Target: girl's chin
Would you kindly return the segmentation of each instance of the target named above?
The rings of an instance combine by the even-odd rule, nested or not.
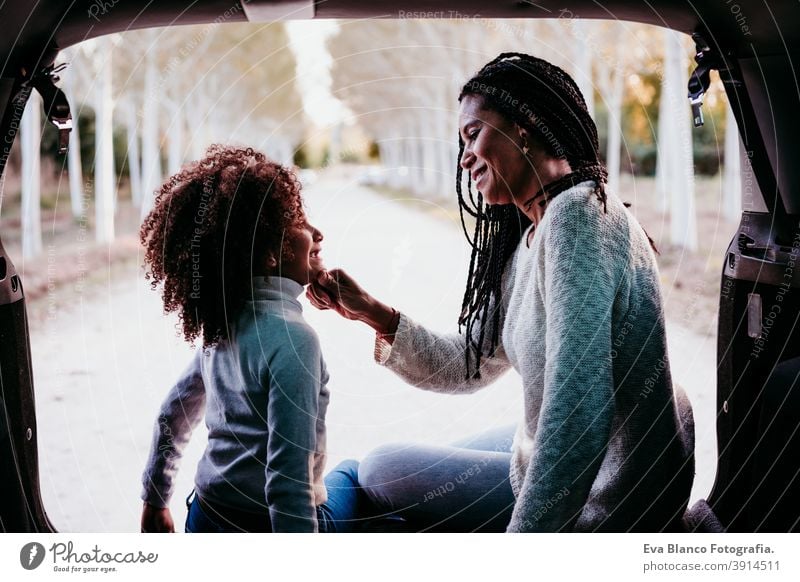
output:
[[[316,265],[310,265],[308,272],[310,281],[314,281],[320,272],[326,271],[324,264],[320,263]]]

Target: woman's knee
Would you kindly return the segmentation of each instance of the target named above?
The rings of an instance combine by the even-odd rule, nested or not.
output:
[[[394,443],[380,446],[368,453],[358,466],[358,480],[360,485],[370,498],[384,506],[393,506],[398,499],[398,495],[407,487],[409,475],[414,471],[411,466],[418,455],[414,454],[415,446],[410,444]]]

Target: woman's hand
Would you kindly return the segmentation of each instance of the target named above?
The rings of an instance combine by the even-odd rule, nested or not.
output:
[[[367,312],[371,296],[358,285],[350,276],[340,269],[336,269],[329,271],[320,271],[314,281],[308,286],[306,294],[311,303],[319,309],[332,309],[347,319],[360,320],[363,313]]]
[[[144,502],[141,519],[141,533],[174,533],[174,523],[169,509],[156,507]]]
[[[312,304],[319,309],[332,309],[347,319],[365,322],[378,332],[384,334],[393,334],[396,329],[389,329],[392,325],[395,313],[394,309],[378,301],[368,293],[346,273],[340,269],[335,269],[330,271],[321,271],[308,287],[306,293],[307,297]]]

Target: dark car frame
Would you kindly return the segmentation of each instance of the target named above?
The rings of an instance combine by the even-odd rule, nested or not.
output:
[[[727,249],[720,281],[716,400],[719,469],[708,502],[722,526],[731,532],[797,531],[800,526],[800,328],[800,91],[795,63],[800,59],[800,3],[795,1],[715,0],[609,0],[599,3],[589,0],[456,1],[440,0],[257,0],[237,2],[220,0],[32,1],[0,2],[0,149],[0,177],[4,171],[30,91],[42,93],[48,116],[65,138],[70,116],[67,100],[53,83],[52,63],[59,51],[92,37],[133,29],[213,22],[225,13],[228,21],[265,21],[288,15],[294,18],[396,18],[413,13],[445,18],[450,12],[487,18],[552,18],[565,8],[579,18],[626,20],[662,26],[693,35],[697,48],[697,68],[686,91],[695,98],[695,116],[711,69],[718,70],[736,118],[743,147],[743,211],[739,227]],[[23,282],[3,248],[0,226],[0,508],[0,530],[8,532],[54,532],[42,503],[39,485],[36,412]],[[693,114],[687,98],[686,115]]]

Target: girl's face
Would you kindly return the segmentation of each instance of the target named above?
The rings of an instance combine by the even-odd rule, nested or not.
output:
[[[289,247],[293,253],[293,258],[282,257],[270,270],[270,274],[288,278],[294,280],[302,285],[306,285],[316,278],[317,274],[325,268],[321,255],[321,243],[323,236],[321,232],[305,220],[303,227],[291,229],[287,233]]]
[[[464,152],[460,163],[463,169],[470,172],[473,184],[488,204],[513,204],[515,195],[522,196],[530,182],[531,174],[530,164],[522,152],[523,140],[517,125],[495,111],[483,108],[483,98],[478,95],[467,94],[460,100],[459,125],[461,136],[465,144]]]

